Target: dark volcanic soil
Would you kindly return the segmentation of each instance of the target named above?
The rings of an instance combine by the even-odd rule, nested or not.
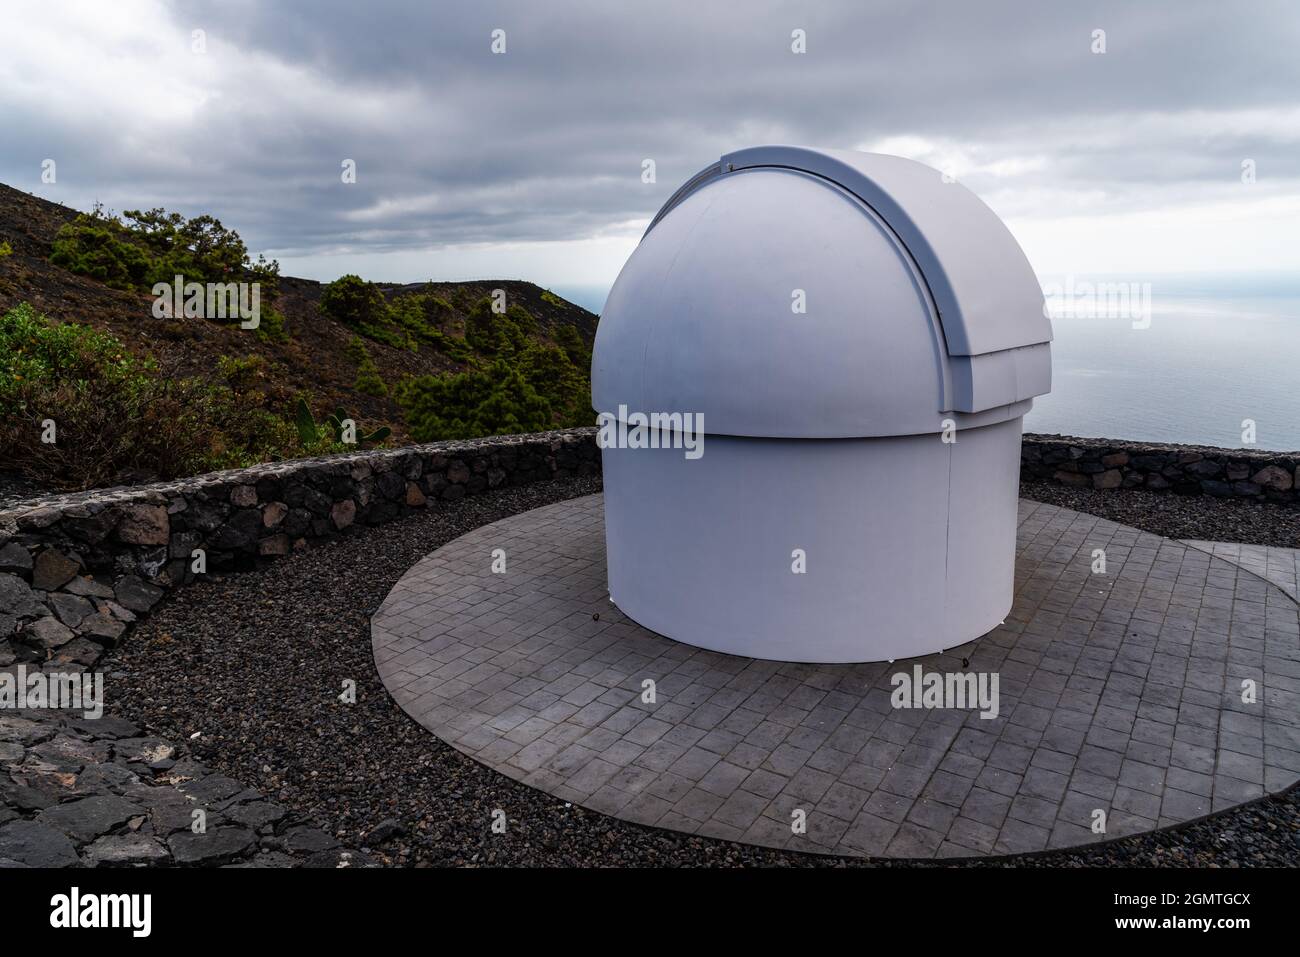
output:
[[[1020,491],[1022,497],[1100,516],[1110,520],[1169,538],[1224,541],[1300,549],[1300,507],[1290,504],[1261,503],[1206,496],[1184,496],[1140,490],[1091,490],[1054,484],[1023,482]]]

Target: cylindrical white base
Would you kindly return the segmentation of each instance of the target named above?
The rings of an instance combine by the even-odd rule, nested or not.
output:
[[[688,460],[681,449],[604,449],[603,454],[605,518],[610,596],[623,613],[650,630],[695,646],[748,657],[801,662],[862,662],[908,658],[952,648],[984,635],[1002,622],[1012,605],[1021,421],[1017,419],[957,432],[955,442],[945,444],[938,435],[853,439],[764,439],[706,435],[701,458]]]

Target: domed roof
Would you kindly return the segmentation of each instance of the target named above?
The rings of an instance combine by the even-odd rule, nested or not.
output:
[[[597,332],[592,369],[593,404],[597,411],[699,412],[709,433],[769,437],[838,437],[913,434],[939,431],[946,416],[964,427],[1024,414],[1023,401],[1050,389],[1050,329],[1037,280],[1014,239],[993,212],[960,184],[944,182],[937,170],[897,157],[767,146],[731,154],[686,183],[659,212],[609,294]]]

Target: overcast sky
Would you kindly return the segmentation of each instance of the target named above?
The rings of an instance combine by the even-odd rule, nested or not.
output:
[[[685,178],[729,150],[768,142],[865,149],[910,156],[955,174],[1006,219],[1040,274],[1294,271],[1300,260],[1300,7],[1290,2],[910,3],[655,0],[651,3],[314,0],[310,3],[221,0],[0,0],[7,42],[0,60],[0,181],[82,209],[98,201],[115,210],[160,205],[192,214],[210,211],[293,274],[328,280],[351,270],[378,280],[526,278],[547,286],[608,285],[657,208]],[[806,32],[806,54],[791,52],[793,30]],[[656,161],[656,183],[641,182],[644,159]],[[56,161],[57,182],[41,183],[45,159]],[[356,163],[356,183],[343,183],[341,163]],[[492,52],[492,32],[505,31],[505,53]],[[1105,53],[1094,53],[1096,30],[1104,30]],[[1255,183],[1242,182],[1247,160],[1254,162]]]

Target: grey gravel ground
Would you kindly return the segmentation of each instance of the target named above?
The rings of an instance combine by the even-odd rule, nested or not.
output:
[[[1133,489],[1099,491],[1046,483],[1022,482],[1020,492],[1024,498],[1088,513],[1169,538],[1226,541],[1300,549],[1300,507],[1287,504],[1264,503],[1206,496],[1184,496]]]
[[[571,806],[490,771],[441,742],[410,720],[386,693],[373,669],[368,619],[400,576],[426,553],[480,525],[558,500],[599,491],[599,480],[570,480],[470,498],[288,557],[255,575],[238,575],[193,585],[170,598],[107,660],[109,709],[159,734],[187,742],[198,759],[330,829],[341,842],[392,865],[648,866],[1208,866],[1295,865],[1300,862],[1300,791],[1269,799],[1178,828],[1067,852],[985,860],[914,864],[839,859],[752,847],[638,826]],[[492,811],[505,810],[509,823],[507,834],[492,834]],[[346,680],[356,681],[356,704],[338,701]],[[1224,538],[1221,532],[1202,526],[1178,534]]]

